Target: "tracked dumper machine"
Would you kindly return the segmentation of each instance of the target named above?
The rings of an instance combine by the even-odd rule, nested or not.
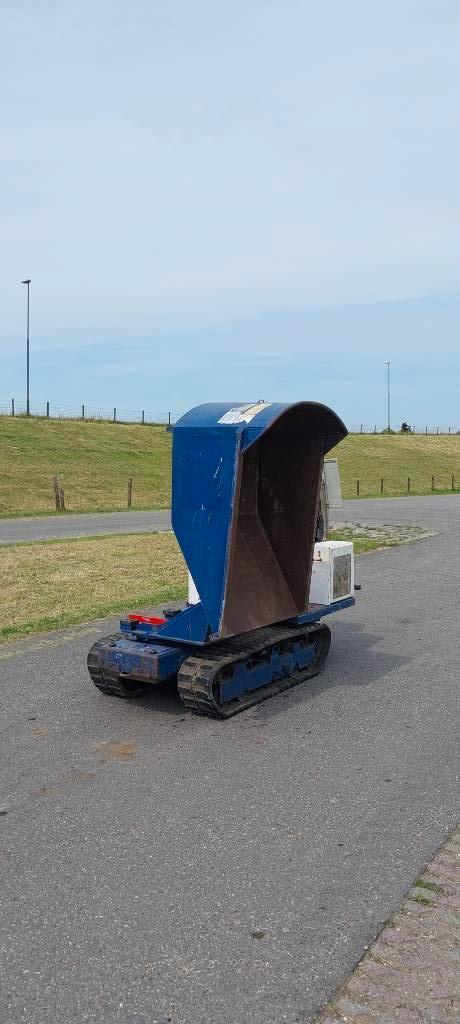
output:
[[[253,405],[222,403],[200,405],[187,413],[173,426],[172,489],[172,525],[190,572],[189,602],[178,613],[167,609],[161,618],[134,613],[120,623],[121,633],[96,641],[88,655],[88,668],[94,683],[104,693],[126,698],[139,695],[143,688],[176,678],[181,701],[195,712],[223,719],[317,674],[325,664],[331,637],[329,628],[319,620],[354,603],[353,553],[352,544],[315,541],[324,455],[346,436],[346,427],[333,411],[322,405],[304,401],[291,405],[259,402]]]

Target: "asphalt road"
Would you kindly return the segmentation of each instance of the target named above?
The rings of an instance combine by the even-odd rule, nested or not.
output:
[[[171,529],[170,510],[152,511],[131,511],[122,512],[76,514],[59,516],[0,519],[0,543],[57,539],[118,533],[152,532]],[[413,522],[415,517],[421,525],[437,523],[439,517],[448,527],[452,510],[458,508],[459,497],[455,495],[435,495],[424,497],[408,497],[388,499],[354,499],[345,501],[343,511],[334,513],[333,517],[335,521],[352,520],[365,521],[370,523],[393,522]]]
[[[162,511],[141,511],[81,514],[41,517],[25,517],[9,519],[0,519],[0,544],[55,539],[65,539],[82,536],[93,536],[114,533],[130,533],[166,530],[171,529],[170,510]]]
[[[1,737],[0,858],[0,976],[2,1024],[80,1024],[85,1021],[112,1024],[306,1024],[356,962],[456,821],[458,782],[455,776],[458,728],[460,537],[460,498],[412,499],[410,518],[407,504],[371,502],[375,522],[395,517],[438,527],[440,536],[358,558],[356,575],[363,586],[356,607],[330,620],[334,643],[323,675],[224,723],[198,718],[184,711],[173,688],[165,688],[128,704],[98,694],[87,677],[84,658],[92,640],[113,625],[103,622],[0,647]]]

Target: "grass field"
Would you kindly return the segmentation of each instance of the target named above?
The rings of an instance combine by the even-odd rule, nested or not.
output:
[[[117,535],[101,537],[0,546],[0,578],[2,582],[0,593],[0,643],[32,633],[37,633],[117,613],[186,597],[186,570],[179,548],[172,533]]]
[[[406,494],[409,476],[411,493],[430,493],[433,476],[436,490],[451,490],[452,475],[456,489],[460,489],[460,435],[372,435],[348,435],[331,455],[337,457],[341,474],[343,497],[348,498],[356,495],[356,481],[360,480],[360,496],[380,496],[381,477],[384,481],[384,496]]]
[[[185,598],[187,584],[185,564],[172,533],[116,535],[101,537],[0,546],[0,577],[2,584],[0,591],[0,644],[25,636],[100,618],[120,612],[145,609],[156,604]],[[356,554],[399,543],[393,536],[384,537],[380,531],[378,539],[344,529],[332,535],[334,539],[353,539]]]
[[[170,503],[170,478],[171,436],[163,426],[112,424],[108,423],[0,417],[0,516],[52,512],[55,508],[52,478],[56,473],[65,492],[66,508],[70,511],[96,511],[126,508],[128,478],[133,478],[133,505],[138,508],[168,508]]]
[[[171,436],[163,426],[113,424],[109,423],[0,417],[0,516],[53,513],[55,508],[52,479],[56,473],[65,492],[66,510],[71,511],[100,511],[126,508],[128,478],[133,478],[133,508],[168,508],[170,503],[170,474]],[[407,494],[407,477],[411,477],[411,493],[430,493],[433,475],[436,490],[450,490],[453,475],[456,487],[460,488],[460,436],[363,435],[349,435],[333,453],[339,460],[344,498],[354,496],[359,478],[361,496],[380,496],[380,479],[384,478],[384,495]]]

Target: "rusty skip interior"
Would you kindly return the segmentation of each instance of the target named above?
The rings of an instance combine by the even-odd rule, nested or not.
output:
[[[303,405],[290,408],[256,441],[240,455],[231,533],[221,630],[221,636],[229,636],[301,614],[307,609],[323,460],[328,430],[328,411],[309,410]]]

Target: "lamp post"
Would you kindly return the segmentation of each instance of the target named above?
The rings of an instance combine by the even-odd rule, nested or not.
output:
[[[390,425],[390,361],[386,361],[387,369],[387,427],[389,433],[391,428]]]
[[[30,287],[31,279],[27,279],[21,282],[27,286],[27,353],[26,357],[27,375],[27,388],[26,411],[28,417],[30,414],[30,405],[29,382],[29,320],[30,298]]]

